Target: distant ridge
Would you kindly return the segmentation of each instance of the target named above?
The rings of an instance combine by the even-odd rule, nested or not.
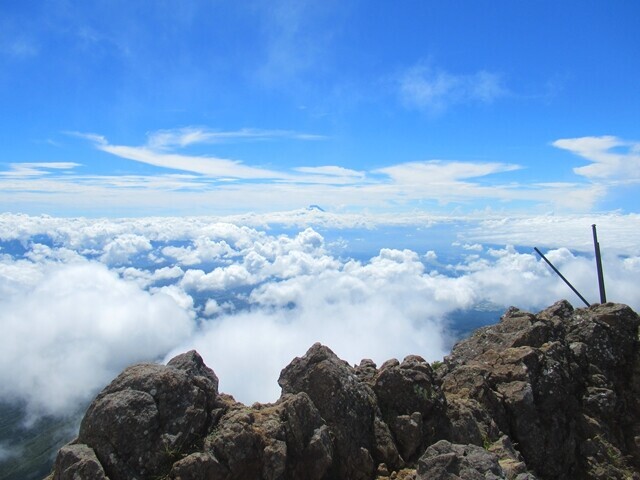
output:
[[[325,212],[325,210],[318,205],[314,204],[307,206],[307,210],[312,211],[316,211]]]

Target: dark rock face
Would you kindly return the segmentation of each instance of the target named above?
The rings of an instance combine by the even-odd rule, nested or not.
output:
[[[61,448],[58,454],[54,468],[55,472],[53,476],[54,480],[74,480],[75,478],[86,479],[92,478],[98,480],[107,479],[103,468],[96,456],[94,451],[90,447],[81,444],[79,445],[68,445]]]
[[[216,404],[218,380],[196,352],[189,352],[173,359],[167,366],[152,364],[138,364],[124,370],[110,385],[105,388],[91,404],[81,424],[77,443],[87,445],[93,449],[109,478],[147,478],[164,473],[181,454],[195,450],[201,443],[211,423],[211,412]]]
[[[506,474],[499,464],[498,456],[478,446],[453,444],[445,440],[441,440],[428,448],[418,462],[417,471],[417,480],[453,480],[457,479],[474,480],[491,480],[506,479]]]
[[[640,397],[640,317],[625,305],[607,304],[575,310],[564,300],[534,315],[511,307],[496,325],[480,329],[454,347],[450,356],[433,368],[419,356],[387,361],[379,368],[369,359],[354,368],[338,358],[330,349],[317,343],[283,370],[279,380],[283,394],[276,404],[245,406],[218,392],[218,379],[195,351],[173,358],[167,365],[141,364],[129,367],[98,395],[87,411],[77,441],[60,449],[51,479],[83,479],[266,480],[403,479],[407,480],[458,479],[558,480],[569,479],[640,479]]]
[[[384,419],[389,426],[404,460],[409,461],[415,460],[427,446],[443,436],[446,423],[446,401],[443,393],[434,380],[433,368],[422,358],[416,355],[405,358],[401,364],[391,363],[382,368],[373,379],[373,388]]]
[[[359,380],[355,370],[339,358],[329,348],[315,343],[303,357],[294,359],[282,372],[278,381],[284,394],[305,392],[317,408],[320,414],[327,424],[334,436],[337,458],[335,475],[341,478],[360,479],[364,480],[372,478],[377,464],[373,461],[376,454],[376,419],[379,415],[375,394],[369,386]],[[389,460],[397,464],[397,452],[392,458],[379,460]],[[387,431],[378,433],[385,437]]]
[[[463,398],[477,401],[469,408],[487,412],[500,431],[508,435],[518,447],[528,466],[542,478],[625,478],[638,467],[639,457],[637,430],[640,417],[636,396],[632,392],[638,387],[633,365],[638,362],[638,316],[626,306],[609,304],[574,311],[567,302],[560,302],[535,315],[510,308],[498,325],[481,329],[455,347],[442,375],[443,389],[448,398]],[[487,424],[484,436],[492,441],[497,433],[494,428]]]

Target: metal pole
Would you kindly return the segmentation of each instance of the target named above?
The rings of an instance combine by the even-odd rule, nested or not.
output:
[[[600,303],[606,303],[606,295],[604,281],[603,271],[602,266],[602,262],[599,243],[597,237],[596,225],[594,223],[592,226],[595,253],[597,272],[599,288],[600,298]]]
[[[571,289],[585,304],[588,308],[591,305],[587,301],[560,272],[545,256],[536,246],[534,249],[540,256],[554,271]]]

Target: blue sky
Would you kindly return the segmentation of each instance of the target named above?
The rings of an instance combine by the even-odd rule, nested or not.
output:
[[[168,1],[123,2],[27,1],[0,4],[0,210],[35,214],[128,216],[279,211],[318,204],[332,211],[471,213],[486,209],[509,212],[639,212],[640,123],[638,2],[473,1],[337,2],[272,1],[266,2]]]

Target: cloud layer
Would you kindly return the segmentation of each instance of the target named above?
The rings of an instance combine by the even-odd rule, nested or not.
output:
[[[3,294],[0,303],[0,323],[3,333],[0,340],[0,374],[5,400],[26,400],[28,412],[35,415],[69,413],[86,402],[95,391],[105,385],[119,369],[135,361],[157,359],[173,346],[175,341],[187,338],[191,333],[193,326],[189,313],[177,305],[170,296],[145,292],[133,283],[125,281],[101,264],[85,261],[57,264],[45,260],[30,267],[34,269],[22,284],[2,285]],[[17,267],[6,259],[2,267]]]
[[[276,382],[280,369],[318,340],[325,343],[353,364],[366,357],[379,362],[417,352],[430,360],[440,359],[450,348],[457,312],[491,308],[499,311],[509,305],[536,310],[564,297],[579,305],[569,290],[530,249],[513,248],[545,224],[550,232],[555,230],[554,218],[542,217],[486,223],[434,218],[404,227],[412,235],[421,234],[423,248],[398,248],[392,243],[355,258],[348,253],[351,245],[364,235],[382,239],[386,228],[400,228],[364,217],[343,216],[314,210],[269,216],[219,219],[203,218],[154,218],[111,220],[69,219],[0,214],[0,381],[4,386],[1,399],[25,401],[31,415],[66,414],[81,406],[125,366],[136,361],[166,359],[186,349],[197,348],[221,379],[221,389],[246,402],[275,400],[280,392]],[[640,308],[636,285],[640,267],[640,251],[625,249],[624,231],[637,232],[638,217],[626,216],[620,218],[598,217],[605,254],[605,274],[610,299]],[[598,299],[592,256],[561,248],[555,242],[573,247],[567,240],[578,235],[590,219],[557,218],[565,229],[539,245],[569,280],[591,301]],[[458,228],[458,240],[445,248],[429,248],[440,234],[438,228]],[[607,233],[616,228],[622,242],[613,249]],[[320,231],[335,237],[337,226],[340,240],[331,244]],[[274,233],[286,223],[288,233]]]
[[[590,161],[589,165],[574,168],[575,181],[553,182],[525,182],[512,178],[521,178],[526,170],[521,164],[496,161],[467,161],[431,159],[391,163],[371,170],[358,170],[337,164],[313,165],[298,164],[276,169],[235,159],[193,152],[190,148],[196,145],[238,142],[285,140],[292,141],[324,141],[328,139],[319,135],[293,131],[242,129],[235,131],[215,131],[202,127],[185,127],[177,129],[150,132],[144,145],[124,145],[111,143],[103,135],[69,132],[73,136],[89,140],[96,150],[130,163],[145,164],[147,173],[87,174],[85,166],[71,162],[10,163],[8,169],[0,172],[0,206],[11,212],[19,205],[28,213],[32,211],[68,215],[88,214],[129,215],[160,211],[164,214],[202,214],[213,211],[222,214],[251,211],[263,212],[296,209],[315,202],[337,211],[362,211],[403,213],[428,206],[433,211],[456,208],[467,213],[472,209],[489,208],[514,211],[592,211],[618,184],[636,185],[640,177],[637,142],[629,142],[613,137],[588,137],[556,140],[552,146],[570,151]]]

